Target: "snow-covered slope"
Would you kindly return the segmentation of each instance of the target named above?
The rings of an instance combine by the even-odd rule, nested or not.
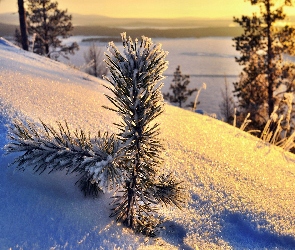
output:
[[[157,121],[161,124],[162,134],[166,147],[163,157],[165,161],[165,171],[172,171],[182,181],[188,195],[187,203],[182,210],[164,207],[160,212],[166,219],[164,226],[158,237],[149,239],[133,233],[115,222],[109,215],[109,193],[97,199],[85,198],[75,184],[76,177],[58,173],[47,175],[34,175],[29,171],[17,172],[7,165],[13,160],[12,156],[0,156],[0,249],[185,249],[295,249],[295,197],[295,156],[272,146],[267,145],[248,134],[217,120],[168,105],[166,111]],[[103,94],[107,90],[101,85],[103,81],[99,80],[54,61],[21,50],[0,38],[0,145],[4,147],[6,130],[4,124],[9,122],[10,118],[16,116],[27,117],[37,122],[41,119],[45,122],[54,125],[55,121],[67,120],[72,128],[82,128],[93,133],[99,130],[115,132],[115,127],[111,124],[119,119],[113,113],[100,106],[110,104]]]

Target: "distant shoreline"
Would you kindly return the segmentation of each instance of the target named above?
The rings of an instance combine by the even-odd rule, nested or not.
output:
[[[243,30],[239,27],[211,27],[189,28],[172,28],[166,29],[144,28],[133,29],[121,28],[113,28],[98,26],[76,26],[73,31],[73,35],[98,36],[114,37],[118,37],[123,32],[127,32],[127,35],[134,37],[140,37],[143,35],[154,38],[190,38],[213,37],[234,37],[240,35]]]
[[[154,38],[190,38],[213,37],[234,37],[240,35],[243,30],[239,27],[211,27],[189,28],[169,28],[165,29],[147,28],[116,28],[100,26],[75,26],[72,35],[75,36],[79,35],[90,36],[120,37],[120,33],[125,32],[132,37],[140,37],[143,35]],[[14,37],[15,30],[19,26],[13,25],[0,23],[0,36],[7,37]]]

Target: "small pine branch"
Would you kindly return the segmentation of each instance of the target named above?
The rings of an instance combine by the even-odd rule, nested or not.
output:
[[[155,185],[153,191],[154,191],[153,195],[157,201],[161,202],[162,204],[169,205],[174,205],[181,209],[183,202],[185,198],[185,195],[183,187],[181,186],[181,182],[177,182],[170,173],[167,175],[163,175],[159,176],[159,181]]]
[[[139,184],[133,187],[132,186],[132,181],[126,181],[124,188],[119,190],[113,198],[113,203],[112,201],[113,208],[110,217],[116,217],[116,220],[122,222],[126,226],[133,229],[136,232],[138,232],[148,236],[155,236],[157,226],[162,222],[157,216],[156,209],[153,203],[150,202],[148,197],[142,192],[142,186]]]
[[[102,135],[99,132],[96,138],[91,139],[90,134],[86,134],[83,130],[71,132],[67,123],[57,123],[57,129],[45,124],[41,120],[41,125],[38,126],[28,121],[15,120],[9,130],[8,138],[10,142],[5,146],[6,154],[20,152],[24,153],[16,158],[12,164],[19,170],[23,170],[30,168],[35,172],[41,174],[45,172],[49,173],[56,171],[66,170],[67,174],[72,173],[77,173],[82,175],[78,183],[85,195],[90,194],[96,195],[101,191],[109,188],[113,188],[121,182],[122,171],[116,166],[115,158],[119,147],[119,143],[114,135],[110,136],[106,133]]]

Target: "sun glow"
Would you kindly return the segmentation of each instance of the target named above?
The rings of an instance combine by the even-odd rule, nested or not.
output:
[[[200,0],[188,0],[184,1],[174,0],[149,0],[148,4],[142,0],[129,0],[127,4],[126,1],[112,1],[102,0],[98,1],[94,0],[74,1],[70,0],[60,0],[58,1],[60,9],[68,9],[69,14],[70,13],[89,15],[100,15],[119,18],[183,18],[187,17],[206,18],[212,19],[215,18],[231,18],[234,16],[248,15],[254,12],[259,12],[259,8],[256,6],[251,6],[250,1],[238,0],[233,1],[231,0],[217,0],[205,2]],[[14,1],[4,1],[0,2],[0,13],[11,12],[17,13],[17,5]],[[295,15],[295,8],[286,8],[287,15]]]
[[[234,15],[240,15],[243,13],[249,13],[258,8],[253,8],[250,4],[242,0],[238,1],[236,0],[234,4],[232,0],[215,0],[213,5],[211,1],[206,2],[199,0],[189,0],[185,1],[173,0],[150,0],[148,4],[144,1],[129,0],[127,5],[125,1],[108,1],[104,0],[100,1],[84,0],[83,3],[79,2],[74,3],[70,0],[60,0],[59,3],[61,7],[68,8],[70,12],[85,14],[98,14],[112,17],[129,18],[173,18],[188,17],[211,18],[217,18],[231,17]]]

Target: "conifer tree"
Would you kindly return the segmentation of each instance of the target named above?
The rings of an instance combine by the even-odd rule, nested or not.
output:
[[[14,42],[17,46],[22,47],[22,37],[19,29],[17,28],[15,29],[14,38]]]
[[[181,190],[178,183],[173,179],[172,175],[160,175],[159,171],[163,163],[160,152],[163,148],[161,141],[158,137],[159,133],[159,124],[152,121],[163,112],[163,98],[160,90],[162,86],[157,83],[163,79],[162,73],[167,67],[167,62],[165,59],[167,53],[162,50],[160,44],[154,45],[150,39],[143,36],[141,42],[127,38],[124,32],[122,36],[124,51],[123,56],[113,42],[109,44],[106,62],[111,74],[111,78],[104,78],[114,87],[108,87],[114,96],[107,96],[109,100],[113,103],[114,108],[108,108],[114,111],[122,117],[122,121],[117,124],[119,131],[118,138],[122,143],[122,145],[118,159],[118,164],[125,169],[126,178],[124,186],[119,190],[118,195],[114,197],[114,207],[112,215],[128,227],[148,235],[153,235],[156,227],[160,222],[156,214],[157,204],[161,203],[177,205],[181,202]]]
[[[284,68],[283,57],[283,53],[294,53],[294,43],[286,41],[291,41],[295,39],[295,35],[294,28],[290,27],[286,27],[282,29],[276,27],[276,22],[285,20],[286,16],[283,11],[284,7],[292,5],[292,0],[249,0],[251,4],[260,6],[260,15],[253,14],[253,16],[242,16],[242,18],[234,18],[234,21],[238,23],[243,29],[243,35],[234,38],[236,50],[240,51],[241,56],[235,60],[244,67],[239,82],[234,83],[235,93],[239,100],[240,113],[245,117],[250,111],[251,115],[251,119],[257,128],[261,128],[267,121],[274,109],[274,106],[278,104],[283,95],[277,96],[277,90],[287,82],[282,72]]]
[[[226,78],[225,77],[224,90],[221,90],[222,97],[222,101],[219,105],[220,110],[225,120],[225,122],[229,123],[233,120],[234,114],[235,105],[234,100],[231,94],[231,92],[229,88],[229,84]]]
[[[85,195],[92,195],[96,196],[100,193],[116,188],[117,192],[113,199],[113,211],[111,215],[128,227],[149,236],[153,236],[158,225],[161,221],[156,212],[159,204],[180,206],[183,200],[183,193],[179,183],[175,180],[171,174],[160,174],[162,163],[161,152],[163,148],[159,134],[159,124],[153,121],[163,112],[163,99],[160,91],[161,87],[158,83],[163,78],[162,73],[168,65],[165,59],[166,53],[161,49],[161,45],[154,45],[149,38],[143,36],[140,45],[136,39],[135,43],[123,33],[122,37],[124,49],[123,56],[112,42],[109,45],[106,62],[111,74],[111,78],[105,78],[112,86],[105,86],[114,94],[107,97],[114,106],[108,109],[115,111],[123,120],[117,124],[119,131],[117,135],[99,134],[93,138],[82,130],[71,131],[67,123],[63,124],[58,123],[56,129],[41,122],[40,126],[28,121],[15,120],[9,130],[9,142],[5,147],[7,153],[21,153],[12,163],[17,169],[22,170],[29,168],[38,173],[50,173],[60,170],[64,170],[68,173],[76,173],[80,174],[79,184]]]
[[[36,37],[33,50],[36,53],[47,56],[51,58],[57,59],[61,55],[67,58],[67,54],[74,54],[75,50],[79,50],[79,45],[75,42],[70,45],[66,45],[62,44],[61,38],[68,38],[71,34],[70,32],[74,29],[71,20],[72,16],[67,14],[67,10],[58,10],[58,2],[51,2],[51,0],[28,0],[27,20],[28,22],[28,31],[30,35],[36,34]]]
[[[103,76],[107,74],[108,70],[103,60],[104,58],[104,54],[102,50],[97,46],[94,44],[92,44],[84,54],[84,58],[88,66],[86,69],[86,71],[87,73],[96,77],[102,78]]]
[[[181,73],[180,66],[178,66],[175,71],[173,77],[172,84],[171,82],[170,89],[172,90],[172,94],[168,93],[164,94],[164,98],[172,103],[177,103],[179,107],[183,107],[181,106],[187,101],[188,97],[198,90],[197,88],[192,89],[188,89],[187,87],[190,83],[190,79],[189,75],[184,75]]]

